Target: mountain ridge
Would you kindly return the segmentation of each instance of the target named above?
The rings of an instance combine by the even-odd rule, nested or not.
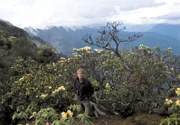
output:
[[[50,28],[45,30],[41,29],[35,29],[36,33],[37,36],[46,41],[50,41],[48,42],[59,51],[66,54],[71,55],[73,51],[71,50],[74,48],[82,47],[89,44],[84,43],[81,38],[86,34],[91,34],[95,37],[94,38],[98,35],[98,27],[92,28],[88,27],[84,27],[74,30],[68,30],[65,28],[61,26],[54,26]],[[143,37],[133,42],[135,43],[131,44],[128,45],[139,46],[139,44],[142,44],[148,45],[151,47],[155,46],[159,46],[160,48],[165,49],[169,47],[172,47],[174,53],[176,54],[180,54],[180,52],[178,49],[179,46],[180,48],[180,40],[174,36],[165,34],[165,33],[159,31],[161,31],[160,29],[155,32],[154,30],[155,30],[157,26],[155,26],[149,30],[145,32],[141,32],[143,35]],[[132,32],[126,31],[125,32],[127,35],[132,34],[137,32]],[[30,30],[25,29],[28,33],[32,35],[32,34],[30,31]],[[168,25],[164,24],[165,27]],[[173,40],[175,42],[170,42]],[[124,47],[126,43],[124,43]]]

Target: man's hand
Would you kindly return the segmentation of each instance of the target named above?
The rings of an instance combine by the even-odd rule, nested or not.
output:
[[[85,100],[88,100],[88,97],[85,97]]]
[[[73,100],[77,100],[77,95],[75,93]]]

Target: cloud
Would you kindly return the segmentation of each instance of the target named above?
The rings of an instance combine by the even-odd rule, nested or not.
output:
[[[172,12],[174,13],[170,13],[162,16],[156,17],[159,19],[172,20],[180,20],[180,12]]]
[[[142,0],[133,0],[135,1],[130,0],[126,0],[125,4],[124,5],[124,0],[120,0],[121,2],[120,1],[118,6],[121,11],[126,11],[133,10],[141,8],[150,7],[154,7],[158,6],[163,5],[166,3],[162,1],[163,2],[158,2],[151,0],[146,0],[146,2],[145,2]]]
[[[173,0],[175,1],[169,3],[168,0],[145,0],[147,1],[141,0],[52,0],[54,1],[48,0],[1,0],[0,9],[0,16],[1,18],[21,27],[26,27],[30,26],[40,28],[44,27],[48,25],[69,26],[84,26],[88,25],[101,24],[105,23],[109,21],[122,21],[125,23],[136,24],[145,23],[164,22],[160,19],[155,17],[160,17],[177,11],[179,8],[178,0]]]

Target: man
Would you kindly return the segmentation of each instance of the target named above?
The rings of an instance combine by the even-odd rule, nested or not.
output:
[[[91,83],[88,79],[84,78],[84,73],[83,68],[82,70],[81,68],[77,70],[77,77],[74,82],[73,85],[74,90],[76,95],[77,95],[77,101],[80,105],[81,103],[82,108],[86,111],[83,112],[88,115],[89,115],[90,111],[90,102],[89,100],[92,95],[94,92],[94,88],[93,88]]]

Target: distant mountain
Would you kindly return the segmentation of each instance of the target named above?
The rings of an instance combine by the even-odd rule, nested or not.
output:
[[[122,25],[126,27],[126,31],[131,32],[147,32],[153,28],[156,24],[123,24],[125,25]]]
[[[50,44],[39,37],[37,36],[30,36],[29,39],[38,47],[40,47],[45,45],[52,46]]]
[[[175,38],[180,40],[180,24],[173,24],[175,25],[169,24],[158,24],[156,25],[148,31],[151,32],[152,32],[168,36]]]
[[[37,36],[46,41],[47,41],[55,48],[59,51],[65,54],[70,55],[72,54],[72,49],[75,48],[79,48],[89,44],[84,43],[81,38],[86,34],[93,34],[91,35],[95,38],[98,34],[98,28],[93,28],[85,27],[73,29],[64,27],[58,27],[54,26],[44,29],[33,29],[25,28],[25,29],[29,34],[33,36]],[[128,49],[132,47],[130,46],[138,46],[141,44],[143,44],[151,47],[158,46],[163,49],[167,49],[170,46],[175,54],[180,54],[180,50],[178,49],[180,46],[180,40],[176,36],[178,35],[167,35],[169,34],[164,31],[164,32],[158,28],[157,29],[155,28],[160,26],[148,26],[148,28],[150,27],[154,27],[147,32],[142,32],[143,36],[143,37],[131,43],[122,43],[121,46],[122,49]],[[136,32],[122,32],[123,35],[129,35],[134,33]],[[176,32],[172,29],[170,29],[169,32],[175,32],[171,34],[178,34],[178,30],[176,30],[177,32]],[[174,28],[177,29],[179,28]]]
[[[168,49],[166,48],[170,47],[172,48],[172,52],[175,54],[180,54],[180,40],[176,39],[178,38],[172,38],[174,37],[167,36],[152,32],[144,32],[143,35],[144,36],[140,38],[133,43],[136,45],[144,44],[144,45],[152,47],[157,46],[161,48],[163,50]]]
[[[95,34],[97,33],[97,29],[90,28],[86,27],[75,29],[63,27],[54,27],[56,26],[44,29],[37,29],[27,28],[23,29],[26,30],[29,34],[29,35],[33,36],[37,36],[44,40],[49,42],[54,48],[60,52],[62,52],[64,54],[68,54],[68,55],[72,54],[72,49],[74,48],[78,48],[86,45],[88,44],[84,43],[81,39],[84,34],[89,33]]]

